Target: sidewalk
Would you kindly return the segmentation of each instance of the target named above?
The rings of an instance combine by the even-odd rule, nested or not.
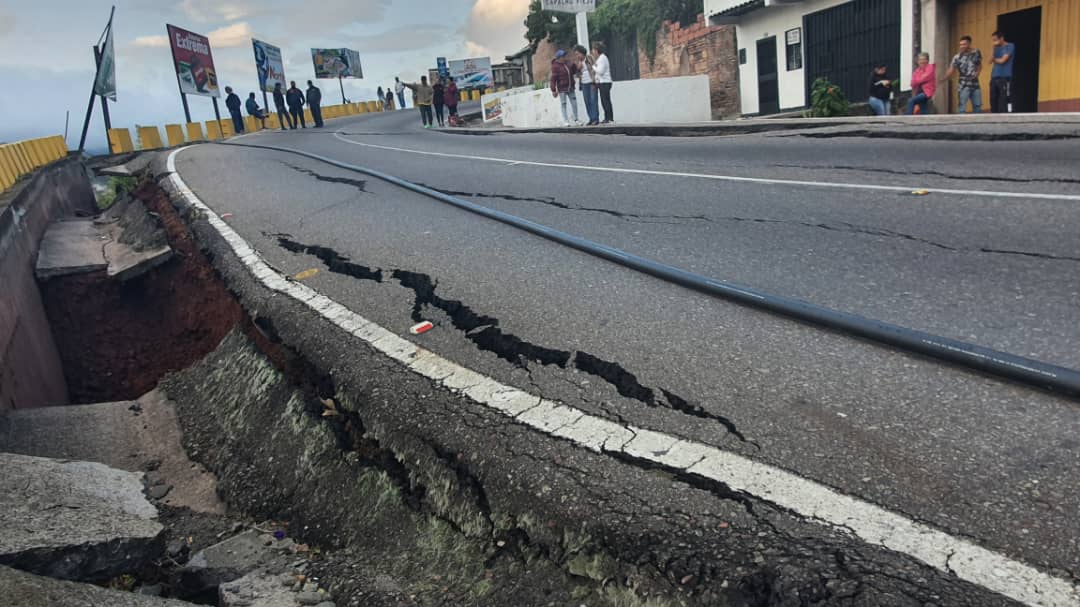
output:
[[[945,114],[921,116],[860,116],[833,118],[749,118],[698,123],[668,124],[620,124],[568,127],[516,128],[503,127],[498,120],[483,126],[454,129],[445,132],[464,135],[518,134],[543,133],[677,137],[701,137],[776,133],[821,138],[858,136],[920,140],[997,140],[1080,139],[1080,113],[1041,114],[987,114],[975,115]]]

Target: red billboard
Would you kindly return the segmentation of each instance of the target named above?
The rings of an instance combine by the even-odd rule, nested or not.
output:
[[[181,92],[187,94],[220,97],[220,92],[209,41],[207,37],[167,24],[168,37]]]

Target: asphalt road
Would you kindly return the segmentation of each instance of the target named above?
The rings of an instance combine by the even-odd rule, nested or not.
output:
[[[176,167],[190,187],[282,271],[322,270],[304,282],[401,335],[419,318],[433,320],[438,329],[413,339],[445,356],[503,381],[603,416],[706,442],[795,472],[1068,578],[1080,574],[1080,403],[962,370],[676,287],[350,171],[292,154],[230,145],[204,145],[180,155]],[[1080,214],[1080,144],[1074,141],[988,143],[806,138],[794,135],[677,139],[541,134],[473,137],[423,131],[413,111],[337,120],[323,130],[255,134],[234,142],[300,149],[383,171],[584,237],[709,276],[1079,369]],[[838,185],[896,185],[932,190],[925,196]],[[699,176],[751,177],[770,181],[736,181]],[[631,170],[598,173],[596,166]]]

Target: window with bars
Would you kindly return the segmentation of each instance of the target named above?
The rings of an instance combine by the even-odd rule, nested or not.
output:
[[[801,28],[794,28],[785,32],[786,52],[786,60],[787,70],[790,71],[802,69],[803,65],[801,33]]]

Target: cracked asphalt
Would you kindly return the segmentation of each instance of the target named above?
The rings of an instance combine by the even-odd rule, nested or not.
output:
[[[437,329],[411,340],[502,381],[603,417],[715,445],[784,468],[1074,580],[1080,569],[1080,477],[1080,414],[1077,402],[950,367],[681,289],[353,172],[288,153],[204,144],[179,156],[176,167],[190,187],[281,271],[321,270],[305,283],[401,335],[419,318],[435,321]],[[366,166],[585,237],[706,275],[1076,368],[1080,286],[1077,201],[973,195],[902,194],[513,165],[459,157],[473,155],[543,162],[758,177],[936,188],[1075,194],[1080,145],[1074,142],[933,142],[755,136],[691,139],[538,135],[460,137],[418,129],[411,111],[336,121],[325,131],[256,134],[236,142],[292,147]],[[334,129],[359,142],[460,156],[427,156],[352,145],[333,137]]]

